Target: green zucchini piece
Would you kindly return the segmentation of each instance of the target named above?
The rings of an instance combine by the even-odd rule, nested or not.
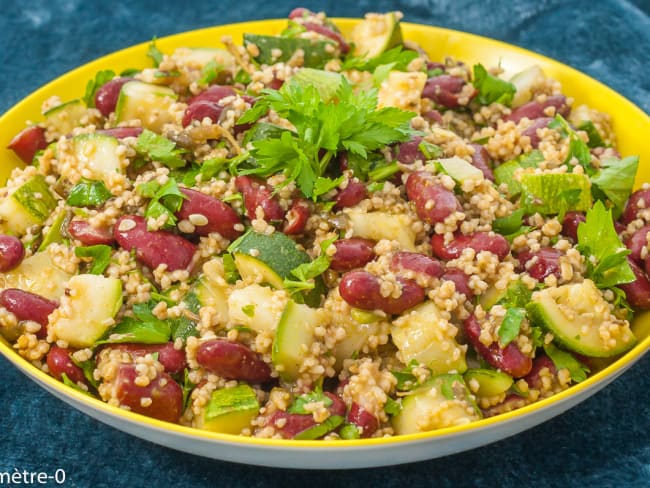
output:
[[[402,407],[399,413],[392,417],[392,425],[397,435],[401,435],[428,431],[465,424],[481,419],[481,413],[463,380],[462,376],[457,374],[435,376],[434,377],[402,399]]]
[[[556,342],[567,349],[589,357],[611,357],[625,352],[633,347],[637,341],[627,321],[619,319],[610,312],[609,306],[592,280],[587,279],[580,283],[547,288],[533,293],[531,303],[526,307],[530,320],[553,334]],[[608,329],[610,325],[615,325],[615,335]]]
[[[368,213],[352,209],[345,209],[344,212],[348,216],[353,232],[353,236],[365,238],[377,241],[384,239],[398,241],[400,245],[404,250],[415,251],[415,243],[416,235],[412,228],[412,223],[407,215],[401,214],[391,214],[387,212],[377,211]]]
[[[76,136],[72,138],[73,151],[76,159],[82,166],[90,171],[92,179],[102,180],[108,189],[115,185],[113,180],[116,174],[120,174],[124,172],[122,166],[121,159],[117,151],[119,144],[118,140],[114,137],[102,134],[95,133],[91,134],[85,134]]]
[[[107,278],[100,275],[86,274],[74,275],[68,282],[65,289],[70,291],[61,298],[61,306],[52,313],[49,318],[49,327],[56,338],[66,341],[70,347],[77,348],[91,347],[111,326],[115,316],[122,306],[122,281],[117,278]]]
[[[57,243],[63,241],[64,224],[69,213],[63,208],[58,210],[56,215],[53,219],[48,232],[44,235],[40,245],[39,246],[37,251],[45,251],[49,245],[53,243]]]
[[[463,376],[466,383],[468,386],[473,379],[478,383],[479,387],[476,393],[477,396],[484,397],[490,397],[502,394],[510,389],[514,382],[513,378],[505,373],[499,371],[487,369],[478,368],[476,369],[470,369],[465,372]]]
[[[64,103],[50,109],[44,113],[49,125],[53,127],[60,135],[68,135],[72,133],[73,129],[81,125],[81,121],[87,114],[87,108],[84,102],[80,99],[76,99]]]
[[[339,46],[334,41],[321,39],[314,39],[292,38],[245,33],[244,36],[244,44],[247,48],[251,44],[257,47],[259,53],[253,58],[259,63],[263,65],[271,65],[280,62],[287,62],[298,50],[302,50],[304,54],[304,67],[321,69],[330,59],[334,58]]]
[[[544,215],[557,214],[568,211],[587,211],[592,207],[591,184],[588,175],[571,173],[548,173],[546,174],[524,174],[521,178],[521,205],[526,214],[539,213]]]
[[[272,334],[278,326],[282,313],[284,304],[281,301],[278,292],[268,287],[255,284],[251,284],[243,288],[239,288],[232,291],[228,298],[228,311],[229,321],[234,324],[242,325],[259,333],[267,333]]]
[[[117,123],[139,119],[143,128],[160,133],[165,124],[175,122],[175,117],[170,110],[171,105],[176,102],[177,96],[171,88],[138,81],[129,81],[122,86],[115,110],[116,119]]]
[[[297,248],[297,243],[281,232],[275,232],[269,235],[250,231],[231,244],[229,250],[233,255],[238,270],[243,279],[242,269],[246,273],[260,274],[265,277],[264,281],[279,289],[283,288],[283,280],[287,278],[292,279],[291,271],[300,265],[312,261],[307,253]],[[315,282],[315,287],[303,296],[306,303],[311,306],[320,306],[321,297],[325,292],[325,287],[321,277],[316,277]],[[243,258],[239,255],[248,255],[251,259]]]
[[[299,376],[299,367],[303,362],[314,340],[314,329],[323,323],[323,316],[320,310],[289,300],[280,319],[272,347],[272,361],[284,381],[294,382]]]
[[[466,347],[460,345],[456,342],[457,328],[443,318],[437,306],[433,302],[429,301],[415,307],[398,318],[391,327],[391,333],[392,341],[398,349],[403,363],[408,364],[414,360],[429,367],[434,375],[451,372],[462,373],[467,369],[465,357]]]
[[[0,202],[0,231],[15,235],[23,235],[30,226],[44,223],[58,204],[44,176],[40,175],[35,175]]]
[[[512,103],[512,108],[518,107],[532,100],[533,94],[533,88],[546,78],[542,70],[538,65],[533,65],[515,74],[509,81],[515,86],[516,90]]]
[[[19,266],[8,272],[0,274],[0,288],[19,288],[42,296],[52,300],[58,300],[65,292],[66,284],[72,275],[55,266],[50,257],[49,252],[38,252],[33,255],[24,259]]]
[[[233,256],[234,261],[241,278],[246,281],[268,284],[277,289],[283,289],[283,279],[268,265],[263,261],[246,254],[236,252]]]
[[[398,15],[395,11],[384,14],[372,13],[366,14],[365,19],[357,24],[354,28],[351,34],[351,40],[354,44],[354,55],[363,57],[366,59],[374,58],[388,50],[403,43],[401,28]]]
[[[475,180],[478,182],[482,181],[484,178],[482,171],[465,160],[455,155],[454,157],[435,160],[435,163],[440,165],[444,172],[457,182],[462,183],[467,180]]]
[[[196,427],[210,431],[238,435],[244,428],[249,427],[252,420],[258,414],[260,406],[255,391],[248,385],[244,384],[240,384],[232,388],[225,388],[213,391],[210,399],[198,421]]]

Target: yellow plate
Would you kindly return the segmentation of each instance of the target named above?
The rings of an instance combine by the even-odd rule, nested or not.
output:
[[[28,376],[53,394],[96,419],[132,434],[168,447],[217,459],[279,467],[312,468],[343,468],[388,465],[437,457],[469,449],[499,440],[534,426],[559,414],[590,396],[632,366],[650,347],[650,316],[645,314],[637,317],[633,325],[639,341],[633,349],[608,367],[562,393],[510,413],[462,426],[423,433],[389,438],[346,441],[299,441],[256,439],[208,432],[166,423],[116,408],[71,389],[39,370],[23,359],[5,342],[0,342],[0,352]],[[624,155],[639,154],[641,162],[636,184],[650,180],[650,147],[646,140],[650,130],[650,118],[625,98],[593,79],[565,65],[528,51],[497,41],[473,35],[435,27],[402,23],[404,38],[419,43],[436,60],[450,55],[469,64],[480,62],[487,66],[500,64],[510,75],[536,63],[551,77],[561,82],[565,94],[574,98],[576,104],[585,104],[612,115],[620,152]],[[0,118],[0,181],[4,181],[12,167],[21,163],[6,147],[12,136],[25,127],[25,120],[41,121],[40,106],[50,96],[58,95],[63,101],[83,96],[86,82],[100,69],[110,69],[119,72],[127,68],[151,66],[146,56],[147,42],[101,58],[70,72],[41,88],[16,105]],[[174,48],[216,46],[223,35],[230,35],[239,44],[245,31],[261,34],[277,34],[285,27],[286,19],[241,23],[199,30],[159,39],[156,45],[164,52],[171,52]],[[333,19],[345,34],[349,34],[357,19]]]

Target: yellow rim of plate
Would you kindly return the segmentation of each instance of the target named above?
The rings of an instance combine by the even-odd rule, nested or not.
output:
[[[467,33],[436,27],[403,22],[402,27],[404,39],[416,42],[435,59],[451,56],[469,63],[480,62],[487,66],[500,65],[510,75],[537,63],[548,76],[562,82],[563,93],[575,98],[574,107],[583,103],[612,115],[615,131],[619,138],[619,149],[623,155],[640,154],[642,163],[636,182],[637,187],[643,181],[650,181],[650,147],[645,139],[650,132],[650,119],[644,112],[622,96],[596,80],[568,66],[530,51],[499,41]],[[650,347],[650,314],[638,314],[634,322],[635,333],[641,338],[636,346],[623,356],[585,381],[553,396],[508,413],[460,426],[407,435],[371,439],[324,441],[302,441],[278,439],[264,439],[217,433],[164,422],[115,407],[66,386],[19,356],[3,338],[0,342],[0,353],[26,374],[34,377],[56,391],[101,412],[136,424],[186,437],[192,437],[244,446],[323,449],[327,450],[366,447],[375,447],[433,440],[486,429],[495,425],[520,419],[558,403],[624,371],[640,358]],[[82,96],[86,81],[94,77],[96,71],[110,68],[117,72],[132,67],[150,66],[145,54],[149,43],[145,42],[99,58],[65,74],[35,91],[5,113],[0,119],[0,160],[5,161],[0,170],[0,181],[7,177],[11,168],[21,164],[13,152],[5,149],[12,136],[22,129],[26,120],[40,121],[40,104],[52,95],[59,95],[64,101]],[[286,18],[262,21],[253,21],[201,29],[157,39],[156,44],[162,52],[169,52],[178,47],[200,47],[219,46],[222,35],[230,35],[237,44],[244,32],[272,35],[280,32],[286,25]],[[349,34],[359,19],[333,18],[345,36]]]

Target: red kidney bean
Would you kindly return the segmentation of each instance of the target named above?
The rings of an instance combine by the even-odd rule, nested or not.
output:
[[[627,202],[623,213],[620,219],[622,223],[627,225],[632,221],[638,218],[638,213],[645,208],[650,208],[650,189],[641,189],[632,193]]]
[[[425,161],[426,159],[425,155],[420,151],[419,146],[422,141],[422,137],[417,136],[410,140],[399,144],[393,150],[393,155],[400,163],[409,165],[418,160]]]
[[[47,148],[47,142],[45,136],[45,129],[38,126],[30,126],[21,131],[12,138],[8,146],[25,164],[31,164],[35,155],[38,151]]]
[[[148,354],[158,354],[157,360],[163,367],[165,372],[169,374],[176,374],[182,372],[187,366],[186,358],[184,350],[176,350],[172,341],[164,344],[150,344],[128,343],[118,344],[107,346],[110,348],[128,352],[133,358],[142,357]]]
[[[368,192],[366,186],[356,179],[351,179],[345,188],[339,191],[336,197],[336,203],[334,207],[338,211],[343,208],[352,207],[358,204],[368,196]]]
[[[648,245],[647,236],[648,232],[650,232],[650,225],[646,225],[638,230],[628,238],[625,242],[626,247],[632,252],[628,256],[633,259],[640,264],[646,260],[641,257],[641,252],[643,247]]]
[[[41,296],[21,289],[8,288],[0,292],[0,305],[15,315],[18,320],[28,320],[36,322],[40,324],[41,328],[36,335],[40,339],[44,339],[47,335],[48,316],[58,307],[57,303]]]
[[[18,266],[22,261],[25,254],[25,250],[23,244],[17,237],[0,234],[0,272],[6,272]]]
[[[219,375],[228,380],[239,380],[254,383],[264,383],[271,380],[271,371],[269,366],[263,361],[259,355],[243,344],[222,339],[215,339],[204,342],[199,346],[196,357],[199,364],[206,369]]]
[[[524,251],[517,255],[518,260],[528,273],[532,277],[542,282],[548,275],[555,275],[558,279],[561,278],[561,271],[559,262],[559,258],[565,254],[560,251],[551,247],[545,247],[533,252],[529,250]],[[536,258],[534,263],[530,267],[526,267],[526,263],[535,258]]]
[[[300,414],[290,413],[283,411],[276,411],[267,420],[266,425],[274,427],[284,438],[293,438],[298,434],[316,425],[312,414]],[[337,396],[329,392],[323,393],[334,402],[328,408],[331,415],[344,416],[346,411],[345,403]]]
[[[142,133],[143,129],[140,127],[117,127],[113,128],[96,130],[97,133],[106,135],[114,137],[118,139],[123,139],[129,137],[138,137]]]
[[[397,298],[383,296],[380,291],[380,283],[379,278],[369,272],[361,271],[350,271],[343,276],[339,285],[339,290],[342,298],[353,307],[365,310],[372,310],[379,309],[388,314],[399,314],[424,301],[425,295],[423,290],[414,281],[401,278],[396,279],[402,286],[402,294]]]
[[[426,66],[427,64],[427,69],[428,71],[439,70],[442,72],[446,72],[446,68],[445,64],[439,62],[433,61],[427,61]]]
[[[115,239],[122,248],[128,251],[136,248],[136,259],[153,270],[161,264],[167,264],[167,270],[171,271],[188,268],[196,251],[196,246],[182,237],[167,231],[148,231],[145,219],[139,216],[129,215],[119,218],[113,229]]]
[[[462,78],[449,75],[443,74],[428,79],[422,93],[422,97],[430,99],[439,105],[451,109],[459,107],[458,96],[466,83]]]
[[[278,410],[269,417],[266,422],[266,426],[273,426],[277,432],[281,434],[285,438],[291,439],[300,433],[316,425],[312,415],[310,414],[301,414],[289,413],[284,411]]]
[[[625,292],[627,300],[632,307],[640,309],[650,309],[650,281],[647,275],[636,263],[635,261],[628,256],[628,262],[636,278],[632,283],[617,285]]]
[[[361,438],[369,438],[378,429],[379,425],[378,419],[372,414],[366,410],[356,402],[353,402],[347,415],[347,422],[361,428]]]
[[[98,89],[95,95],[95,106],[104,117],[108,117],[114,111],[123,85],[130,81],[134,81],[134,78],[126,77],[120,77],[110,80]]]
[[[443,120],[442,116],[438,110],[433,109],[422,113],[422,117],[426,119],[430,124],[442,124]]]
[[[227,85],[212,85],[205,90],[200,93],[192,98],[188,101],[188,105],[192,105],[199,102],[208,101],[216,104],[224,98],[231,96],[235,96],[237,93],[235,89],[231,86]]]
[[[470,144],[474,149],[474,153],[472,156],[472,163],[476,168],[480,169],[486,179],[494,182],[494,176],[489,164],[489,155],[487,149],[483,145],[475,143]]]
[[[524,378],[530,388],[541,389],[542,387],[542,380],[540,376],[540,372],[543,368],[547,368],[550,372],[553,375],[557,374],[557,369],[551,359],[546,354],[540,354],[538,349],[537,354],[532,363],[532,369]]]
[[[545,110],[551,106],[556,108],[556,112],[565,117],[569,116],[570,110],[565,95],[551,95],[553,96],[548,96],[544,102],[532,101],[513,109],[510,115],[506,117],[506,120],[510,120],[517,123],[525,117],[531,120],[547,117]]]
[[[614,224],[614,228],[617,234],[619,234],[619,235],[626,230],[626,225],[625,225],[618,221],[614,221],[613,224]]]
[[[522,132],[521,136],[529,136],[531,145],[534,148],[538,148],[540,139],[537,133],[538,129],[546,128],[553,119],[549,117],[541,117],[534,120],[532,125],[531,125]]]
[[[88,385],[82,369],[73,362],[70,356],[71,350],[52,345],[47,355],[47,359],[46,360],[50,374],[61,382],[63,373],[74,383],[82,383]]]
[[[462,210],[460,203],[454,193],[436,182],[431,174],[425,171],[420,171],[410,174],[406,182],[406,189],[407,195],[410,200],[415,202],[416,211],[420,219],[430,224],[442,222],[453,212]]]
[[[515,378],[520,378],[525,376],[532,370],[532,359],[521,352],[515,342],[511,342],[503,349],[496,341],[489,346],[485,346],[480,340],[481,328],[476,316],[473,314],[463,322],[466,337],[479,354],[492,366],[501,370]]]
[[[349,51],[349,45],[346,41],[341,34],[330,28],[326,26],[315,23],[309,22],[304,22],[303,25],[307,31],[314,32],[333,40],[337,43],[342,54],[347,54]]]
[[[68,225],[68,232],[71,236],[80,241],[87,246],[103,244],[110,245],[115,241],[111,229],[104,227],[99,228],[91,225],[88,221],[82,220],[71,220]]]
[[[586,218],[584,213],[573,211],[565,214],[562,225],[562,234],[567,237],[571,238],[575,242],[577,242],[577,231],[578,227],[581,222],[585,222]]]
[[[181,208],[175,215],[180,219],[187,219],[194,225],[196,234],[203,236],[216,232],[227,239],[232,240],[241,235],[241,231],[235,229],[235,225],[240,224],[241,221],[237,213],[228,205],[220,200],[195,190],[181,187],[180,191],[187,197],[183,202]],[[206,222],[203,225],[203,219],[201,217],[205,218]]]
[[[491,407],[482,410],[484,418],[488,418],[494,416],[524,407],[528,402],[528,400],[514,393],[512,393],[507,395],[503,402]]]
[[[444,269],[441,263],[435,259],[426,255],[414,252],[398,252],[392,255],[390,266],[391,271],[398,272],[404,270],[412,271],[417,273],[421,273],[436,278],[442,276]]]
[[[117,377],[115,381],[115,395],[121,406],[127,406],[134,412],[165,421],[177,423],[182,412],[183,402],[182,388],[165,372],[160,373],[146,386],[138,386],[135,382],[137,373],[135,365],[129,364],[121,364],[118,369]],[[147,406],[142,405],[142,398],[151,399],[151,403]]]
[[[297,7],[292,10],[287,18],[292,19],[301,18],[309,16],[311,13],[311,11],[305,8],[301,7]]]
[[[367,263],[374,259],[375,255],[374,248],[375,242],[371,240],[359,238],[351,238],[347,239],[341,239],[334,242],[336,249],[335,255],[331,256],[330,268],[340,272],[362,267]]]
[[[285,212],[273,194],[272,188],[258,179],[247,176],[238,176],[235,180],[235,184],[239,192],[242,192],[247,217],[252,220],[256,218],[256,210],[258,206],[261,207],[264,213],[264,219],[268,221],[280,221],[284,220]]]
[[[508,241],[502,235],[494,233],[476,232],[477,233],[467,235],[461,234],[456,234],[452,241],[445,245],[444,242],[444,236],[439,234],[434,234],[431,239],[432,251],[435,256],[441,259],[449,260],[458,258],[466,248],[470,248],[474,249],[476,253],[483,251],[488,251],[497,255],[499,259],[503,259],[509,254],[510,248]]]
[[[305,200],[297,199],[286,213],[286,220],[283,229],[283,233],[289,235],[298,235],[303,233],[306,227],[309,218],[311,214],[311,211],[308,204]]]
[[[469,284],[469,278],[462,269],[454,268],[447,268],[441,278],[444,281],[453,281],[455,285],[456,293],[464,294],[467,300],[473,300],[474,294]]]
[[[183,116],[182,121],[183,127],[187,127],[194,120],[201,122],[205,118],[209,118],[214,123],[218,122],[224,109],[223,106],[208,100],[201,100],[192,103],[188,106]]]

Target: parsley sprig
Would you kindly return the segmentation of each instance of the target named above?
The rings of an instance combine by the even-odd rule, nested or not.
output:
[[[136,189],[137,193],[150,200],[147,206],[145,213],[145,218],[154,218],[156,219],[162,215],[166,216],[165,226],[172,226],[177,223],[177,219],[175,215],[180,209],[186,196],[180,190],[174,178],[169,178],[167,182],[162,185],[156,180],[154,180],[138,185]]]
[[[275,138],[253,141],[251,153],[255,160],[255,167],[240,172],[266,177],[279,173],[286,175],[285,185],[294,181],[305,196],[315,200],[319,197],[314,188],[319,177],[324,178],[329,164],[337,153],[344,150],[354,156],[365,159],[372,153],[392,143],[409,140],[414,132],[409,123],[415,114],[392,107],[377,109],[377,91],[373,89],[356,93],[346,79],[342,78],[333,101],[325,103],[314,85],[304,86],[294,81],[287,82],[278,90],[266,89],[257,103],[239,119],[238,124],[251,123],[256,121],[271,109],[295,126],[296,132],[284,131]]]
[[[606,210],[604,204],[598,200],[593,207],[587,212],[585,221],[578,226],[578,249],[585,257],[587,267],[586,276],[594,281],[598,288],[610,288],[619,284],[629,283],[635,280],[635,276],[627,261],[627,256],[630,252],[622,243],[614,228],[611,210]]]

